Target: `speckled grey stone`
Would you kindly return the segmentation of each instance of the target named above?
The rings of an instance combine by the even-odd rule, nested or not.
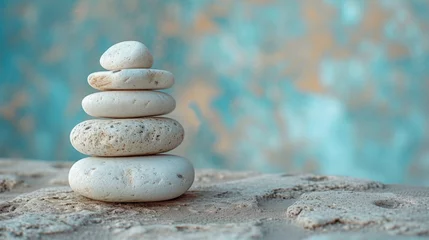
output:
[[[105,92],[99,92],[91,94],[85,97],[82,102],[82,106],[84,110],[88,115],[96,117],[121,118],[127,118],[151,116],[163,115],[171,112],[175,109],[176,103],[173,97],[165,93],[157,91],[107,91]]]
[[[127,156],[146,155],[160,153],[169,151],[180,145],[184,137],[184,129],[177,121],[169,118],[159,117],[149,117],[147,118],[123,119],[100,119],[88,120],[80,123],[72,129],[70,136],[70,141],[75,149],[84,154],[92,156]]]
[[[104,52],[100,59],[101,66],[107,70],[116,70],[136,68],[150,68],[153,63],[153,58],[147,47],[144,44],[137,41],[125,41],[116,44],[112,46]]]
[[[169,72],[164,70],[152,69],[122,69],[124,70],[110,71],[103,71],[91,73],[88,77],[88,82],[90,86],[96,89],[101,90],[140,90],[161,89],[170,88],[174,83],[174,78],[173,74]]]

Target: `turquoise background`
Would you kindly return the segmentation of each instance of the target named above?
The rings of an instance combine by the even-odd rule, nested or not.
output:
[[[177,107],[171,116],[181,122],[186,130],[186,141],[173,152],[187,157],[198,167],[204,167],[291,173],[310,172],[356,176],[394,183],[429,185],[428,83],[429,69],[429,0],[305,0],[189,1],[141,1],[137,0],[117,1],[105,0],[60,1],[0,0],[0,157],[75,161],[84,156],[72,148],[69,142],[69,134],[74,125],[88,118],[79,105],[83,97],[95,91],[87,85],[86,78],[91,72],[103,70],[98,63],[100,55],[112,44],[126,40],[138,40],[145,43],[154,55],[154,68],[165,69],[175,74],[176,84],[166,91],[176,97]]]

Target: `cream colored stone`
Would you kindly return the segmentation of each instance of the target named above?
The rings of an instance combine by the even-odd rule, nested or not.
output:
[[[90,86],[96,89],[101,90],[138,90],[161,89],[170,88],[174,83],[174,78],[173,74],[169,72],[164,70],[152,69],[122,69],[124,70],[110,71],[106,71],[94,72],[88,76],[88,82]]]
[[[160,117],[150,117],[146,118],[124,119],[94,119],[81,122],[71,130],[70,139],[71,143],[75,149],[84,154],[92,156],[129,156],[148,155],[170,151],[180,145],[184,137],[184,129],[178,122],[172,119]]]
[[[112,46],[103,53],[100,59],[100,63],[102,67],[108,70],[116,70],[136,68],[150,68],[153,63],[153,58],[147,47],[144,44],[137,41],[125,41],[116,44]]]
[[[165,93],[156,91],[109,91],[105,92],[99,92],[91,94],[85,97],[82,102],[82,106],[85,112],[89,115],[96,117],[121,118],[127,118],[151,116],[162,115],[172,112],[175,108],[176,104],[174,99],[169,95]]]
[[[142,202],[161,201],[175,198],[186,192],[191,186],[194,180],[194,169],[191,163],[184,158],[172,155],[152,155],[154,156],[111,158],[101,158],[93,157],[85,158],[75,163],[70,170],[69,175],[69,183],[71,188],[76,192],[86,197],[97,200],[111,202]]]

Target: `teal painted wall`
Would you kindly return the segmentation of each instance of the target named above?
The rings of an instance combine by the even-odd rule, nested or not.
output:
[[[198,167],[206,167],[255,170],[266,172],[311,172],[346,175],[369,178],[390,183],[429,185],[429,92],[429,0],[312,0],[186,1],[92,0],[60,1],[0,0],[0,157],[74,161],[84,157],[71,147],[68,136],[71,129],[79,122],[89,118],[81,108],[80,103],[83,97],[95,91],[86,84],[86,77],[92,72],[102,70],[98,63],[100,55],[112,44],[125,40],[141,40],[151,49],[155,59],[154,68],[167,69],[175,74],[177,85],[166,91],[176,97],[177,109],[170,116],[179,120],[186,129],[186,140],[174,153],[186,156]]]

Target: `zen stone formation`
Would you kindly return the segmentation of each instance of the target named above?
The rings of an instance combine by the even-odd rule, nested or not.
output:
[[[101,117],[106,119],[94,119],[82,122],[75,126],[71,132],[70,139],[71,143],[75,149],[82,153],[91,156],[80,160],[71,167],[68,178],[70,186],[76,193],[95,200],[110,202],[140,202],[161,201],[175,198],[186,192],[191,186],[194,180],[194,168],[188,160],[180,156],[161,154],[177,147],[182,143],[184,136],[184,130],[180,123],[172,119],[158,116],[170,113],[175,109],[176,103],[173,97],[165,93],[153,90],[169,88],[174,84],[174,77],[172,73],[163,70],[151,69],[153,62],[153,57],[145,45],[136,41],[125,41],[112,46],[100,57],[100,65],[108,71],[95,72],[89,75],[87,80],[90,86],[103,92],[91,94],[85,97],[82,102],[82,107],[87,114],[94,117]]]

